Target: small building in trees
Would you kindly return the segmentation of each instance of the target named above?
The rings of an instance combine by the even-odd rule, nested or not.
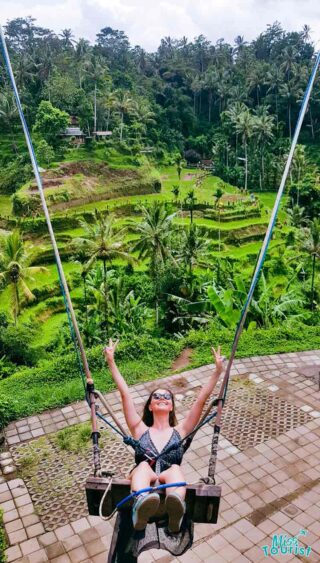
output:
[[[67,127],[61,134],[61,136],[70,139],[71,143],[76,145],[83,144],[84,144],[86,135],[85,134],[81,129],[79,126],[74,126],[72,127]]]
[[[104,139],[112,135],[112,131],[108,131],[108,130],[106,131],[96,131],[94,134],[95,137],[99,139]]]

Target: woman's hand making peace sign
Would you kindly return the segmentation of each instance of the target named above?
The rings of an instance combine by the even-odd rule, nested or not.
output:
[[[104,348],[104,353],[105,359],[108,363],[113,361],[114,359],[114,354],[119,342],[119,340],[117,340],[114,342],[110,337],[109,341],[109,345]]]
[[[217,352],[213,346],[211,349],[215,362],[216,369],[216,373],[220,375],[222,372],[224,368],[223,363],[224,359],[225,358],[221,356],[221,347],[219,346]]]

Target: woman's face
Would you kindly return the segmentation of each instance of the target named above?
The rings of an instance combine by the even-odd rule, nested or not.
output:
[[[149,407],[150,411],[161,412],[166,412],[170,413],[173,409],[173,404],[171,392],[166,389],[162,389],[160,388],[153,392],[151,400]]]

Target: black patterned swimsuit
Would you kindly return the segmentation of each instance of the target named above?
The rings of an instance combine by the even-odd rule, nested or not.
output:
[[[135,462],[137,465],[143,461],[147,461],[157,475],[167,469],[174,464],[181,465],[184,452],[184,448],[181,442],[181,437],[178,431],[174,428],[171,436],[169,440],[162,450],[159,452],[153,442],[149,430],[144,432],[139,441],[135,451]],[[176,445],[176,447],[172,446]]]

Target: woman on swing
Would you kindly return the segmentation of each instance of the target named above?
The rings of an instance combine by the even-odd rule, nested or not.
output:
[[[135,454],[136,466],[131,474],[131,491],[136,491],[154,484],[157,479],[162,484],[167,484],[185,481],[183,473],[180,466],[184,451],[180,441],[195,428],[200,419],[203,408],[206,401],[212,393],[223,370],[223,359],[220,354],[220,347],[216,350],[212,348],[215,364],[215,369],[209,380],[202,388],[197,398],[185,418],[179,424],[176,419],[174,397],[170,390],[160,387],[152,391],[144,407],[142,418],[137,412],[128,386],[121,374],[115,362],[114,356],[118,341],[114,342],[110,338],[109,345],[104,350],[105,358],[121,396],[124,413],[127,425],[134,439],[140,442]],[[186,492],[185,487],[167,488],[165,505],[168,516],[168,528],[170,533],[178,533],[185,513],[185,504],[184,500]],[[156,514],[160,501],[158,492],[140,494],[133,508],[133,526],[135,530],[144,530],[150,518]]]

